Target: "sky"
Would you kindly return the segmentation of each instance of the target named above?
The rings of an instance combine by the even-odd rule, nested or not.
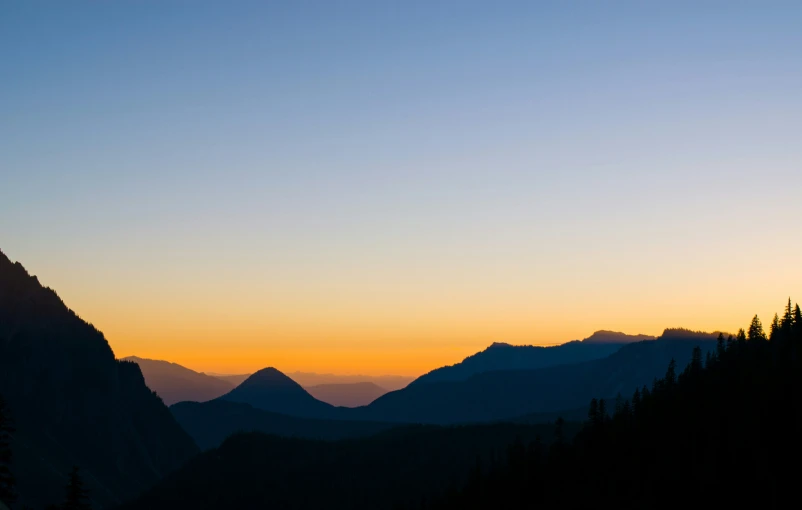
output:
[[[3,2],[0,6],[0,249],[54,289],[76,313],[102,330],[116,354],[165,359],[199,370],[238,374],[271,365],[285,371],[416,375],[459,360],[495,342],[552,345],[586,337],[598,329],[658,335],[665,327],[736,331],[758,313],[766,325],[790,296],[802,302],[802,5],[798,2],[407,1],[156,2]]]

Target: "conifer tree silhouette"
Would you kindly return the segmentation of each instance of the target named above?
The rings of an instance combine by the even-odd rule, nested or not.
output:
[[[762,324],[758,316],[756,314],[753,318],[748,331],[747,336],[748,341],[766,341],[766,336],[762,326]]]
[[[88,497],[88,492],[85,487],[77,466],[73,466],[68,479],[65,502],[63,506],[63,510],[91,510],[91,506]]]

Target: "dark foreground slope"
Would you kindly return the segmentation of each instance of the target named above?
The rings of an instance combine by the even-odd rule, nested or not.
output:
[[[802,312],[789,306],[783,318],[777,320],[767,340],[758,321],[754,320],[747,333],[732,341],[723,341],[708,359],[699,350],[688,368],[678,375],[671,367],[664,378],[613,406],[611,417],[601,412],[601,402],[591,402],[588,422],[575,441],[545,449],[517,447],[506,464],[474,477],[464,490],[432,505],[420,505],[416,508],[460,509],[583,508],[657,509],[696,508],[786,508],[798,498],[799,466],[802,445]]]
[[[668,329],[660,339],[628,344],[606,358],[582,363],[555,366],[536,370],[511,370],[487,372],[475,375],[464,381],[413,384],[402,390],[386,394],[368,406],[354,410],[359,418],[368,420],[448,424],[506,419],[534,413],[546,413],[581,407],[595,396],[613,397],[619,393],[627,394],[661,375],[672,358],[683,364],[690,360],[693,348],[698,345],[709,351],[716,344],[713,336],[702,334],[680,335]]]
[[[203,402],[214,399],[230,391],[236,386],[232,383],[203,373],[197,372],[172,362],[140,358],[135,356],[130,356],[122,360],[134,362],[139,366],[148,387],[157,393],[167,406],[183,401]]]
[[[574,364],[603,358],[612,354],[627,344],[654,339],[654,337],[646,335],[630,335],[609,331],[597,331],[590,337],[581,341],[577,340],[554,346],[515,346],[504,343],[494,343],[486,349],[466,358],[460,363],[435,369],[413,381],[412,385],[428,383],[452,381],[463,381],[473,376],[484,372],[510,370],[533,370],[557,365]]]
[[[254,431],[281,436],[314,439],[331,440],[369,436],[393,427],[398,427],[398,423],[388,423],[336,420],[322,420],[289,416],[257,409],[248,404],[217,400],[202,403],[192,402],[180,402],[169,408],[179,423],[193,438],[203,450],[219,446],[226,438],[237,432],[249,432]]]
[[[445,428],[429,426],[416,426],[393,429],[370,438],[329,442],[276,437],[255,433],[234,435],[218,448],[204,453],[123,509],[173,510],[180,501],[181,508],[204,509],[235,508],[244,510],[261,508],[381,510],[420,504],[422,500],[463,486],[477,462],[487,464],[494,458],[500,463],[506,453],[506,445],[516,440],[533,441],[540,435],[545,442],[550,441],[554,425],[492,425]],[[565,435],[578,427],[567,425]]]
[[[199,451],[192,439],[183,431],[159,398],[148,389],[137,364],[117,360],[102,334],[67,308],[54,291],[44,287],[18,263],[13,264],[0,252],[0,392],[7,401],[16,426],[12,441],[13,465],[19,496],[18,505],[28,504],[38,508],[61,501],[67,474],[74,464],[80,466],[95,508],[106,508],[133,496],[182,464]]]

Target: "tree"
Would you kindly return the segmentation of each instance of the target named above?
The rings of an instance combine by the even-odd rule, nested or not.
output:
[[[792,325],[794,321],[792,304],[790,296],[789,297],[783,318],[781,323],[781,327],[786,334],[791,330]]]
[[[741,348],[743,347],[746,342],[746,336],[745,332],[741,327],[738,332],[736,338],[737,345]]]
[[[0,500],[7,505],[11,505],[16,500],[15,485],[15,481],[11,471],[12,453],[10,444],[11,440],[11,436],[14,431],[10,411],[3,397],[0,395]]]
[[[673,386],[676,382],[676,361],[672,358],[670,362],[664,379],[665,383],[665,386],[669,388]]]
[[[772,340],[776,340],[778,334],[781,328],[778,314],[776,312],[770,326],[770,330],[769,339]]]
[[[753,318],[748,330],[747,337],[748,341],[752,342],[755,341],[763,341],[767,340],[765,333],[763,329],[762,324],[758,316],[756,314]]]
[[[590,403],[588,414],[588,422],[592,425],[597,425],[599,420],[598,419],[598,400],[595,398],[593,398]]]
[[[702,352],[700,346],[694,346],[692,353],[692,359],[690,365],[690,372],[693,374],[697,374],[701,371],[703,367],[702,356]]]
[[[69,476],[68,483],[66,489],[66,498],[63,506],[63,510],[91,510],[91,506],[88,499],[88,492],[85,488],[77,466],[73,466],[72,470]]]
[[[606,404],[604,399],[599,399],[598,418],[598,420],[599,424],[603,424],[607,419],[607,415]]]
[[[718,360],[723,360],[726,350],[724,335],[720,332],[718,336],[717,343],[717,356]]]
[[[640,413],[641,405],[641,392],[637,387],[632,398],[632,407],[633,413],[636,417]]]

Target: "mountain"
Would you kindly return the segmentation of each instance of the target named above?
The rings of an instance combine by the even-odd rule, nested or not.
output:
[[[346,384],[366,382],[370,382],[388,391],[394,391],[405,387],[415,379],[414,377],[389,375],[372,376],[366,375],[352,375],[324,374],[295,371],[286,375],[306,388],[319,385],[328,384]]]
[[[661,376],[672,357],[682,367],[690,360],[693,348],[699,344],[707,351],[715,346],[715,336],[705,335],[673,337],[669,329],[660,339],[627,344],[608,357],[596,360],[531,370],[510,370],[483,372],[462,381],[449,381],[423,384],[415,383],[402,390],[386,394],[367,406],[353,410],[360,419],[406,422],[447,424],[499,420],[535,413],[545,413],[582,407],[594,397],[615,397],[619,392],[627,394]]]
[[[259,409],[292,416],[314,418],[331,418],[339,416],[341,409],[320,401],[312,396],[297,383],[276,369],[269,367],[256,372],[233,390],[218,399],[227,401],[245,403]]]
[[[655,338],[647,335],[630,335],[608,331],[598,331],[583,341],[576,340],[557,346],[515,346],[504,343],[494,343],[485,350],[464,359],[461,363],[436,369],[416,379],[412,385],[448,381],[463,381],[474,375],[489,371],[535,369],[564,364],[571,364],[603,358],[613,353],[625,345]]]
[[[356,383],[334,384],[324,384],[304,387],[310,394],[317,399],[335,406],[352,407],[357,407],[367,405],[386,393],[386,390],[371,382],[360,382]]]
[[[285,374],[304,388],[323,385],[334,384],[372,383],[382,388],[386,391],[394,391],[404,387],[414,380],[414,377],[405,376],[385,375],[374,376],[366,375],[352,375],[324,374],[297,371]],[[207,372],[208,375],[227,381],[237,386],[247,379],[252,374],[234,375],[220,374]]]
[[[122,359],[138,364],[148,387],[157,393],[168,406],[181,401],[204,402],[218,397],[228,392],[234,388],[234,384],[206,374],[194,371],[172,362],[139,358],[135,356],[131,356]]]
[[[193,402],[180,402],[170,407],[171,411],[179,423],[193,438],[203,450],[219,446],[226,438],[239,431],[255,431],[282,436],[327,440],[333,440],[369,436],[390,428],[400,426],[396,423],[387,423],[339,420],[322,420],[283,415],[255,408],[248,404],[219,400],[201,403]]]
[[[53,290],[44,287],[18,263],[13,263],[0,251],[0,392],[7,402],[16,427],[12,442],[13,466],[20,498],[19,505],[30,505],[39,508],[62,500],[68,472],[73,465],[80,466],[95,509],[108,508],[132,497],[184,463],[199,451],[190,436],[183,431],[161,399],[147,387],[139,367],[135,363],[118,360],[101,332],[80,318],[66,306]]]
[[[489,425],[452,427],[408,426],[387,430],[370,437],[335,441],[319,441],[295,438],[285,438],[257,433],[243,433],[232,436],[218,448],[205,452],[121,510],[173,510],[180,501],[180,507],[200,510],[226,508],[254,509],[258,508],[309,509],[389,510],[399,508],[418,508],[433,497],[462,487],[478,467],[505,461],[507,446],[517,440],[530,442],[540,438],[545,445],[549,443],[555,430],[554,425],[493,424]],[[565,439],[569,439],[579,427],[574,424],[565,424],[562,430]]]

